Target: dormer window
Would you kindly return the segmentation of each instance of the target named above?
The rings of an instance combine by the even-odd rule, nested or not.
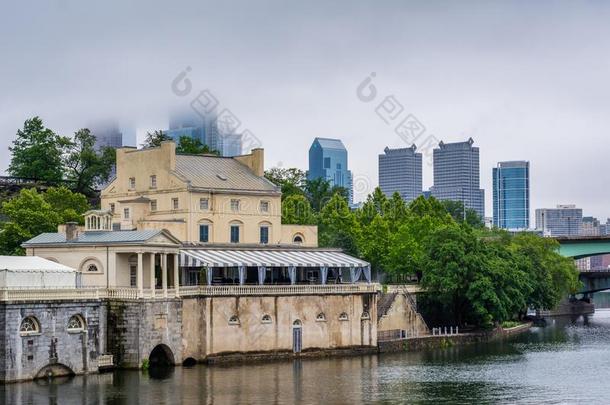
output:
[[[112,228],[112,212],[104,210],[91,210],[84,213],[85,223],[85,231],[110,231]]]

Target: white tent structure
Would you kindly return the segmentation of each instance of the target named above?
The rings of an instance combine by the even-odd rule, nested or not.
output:
[[[0,288],[75,288],[77,281],[77,271],[67,266],[36,256],[0,256]]]

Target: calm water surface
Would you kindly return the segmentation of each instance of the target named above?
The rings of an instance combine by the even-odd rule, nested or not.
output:
[[[179,367],[164,375],[153,376],[136,371],[120,371],[114,373],[74,378],[50,383],[35,382],[0,386],[0,400],[12,404],[137,404],[279,404],[414,403],[610,403],[610,310],[599,310],[593,317],[572,322],[568,319],[557,319],[547,328],[533,328],[527,333],[509,341],[418,353],[407,353],[360,357],[278,362],[269,364],[223,367],[196,366],[191,368]]]

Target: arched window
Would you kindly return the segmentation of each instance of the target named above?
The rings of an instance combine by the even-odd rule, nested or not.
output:
[[[361,316],[361,319],[364,320],[370,320],[370,316],[369,312],[365,311],[364,311]]]
[[[97,272],[99,271],[97,266],[96,265],[92,263],[93,264],[89,264],[87,268],[87,272]]]
[[[301,320],[298,319],[293,322],[293,327],[301,327],[302,325],[302,324]]]
[[[240,324],[240,320],[239,320],[238,316],[234,315],[230,317],[228,322],[230,326],[231,325],[238,325]]]
[[[293,238],[293,243],[298,244],[302,244],[304,240],[302,235],[298,234],[295,234]]]
[[[37,319],[32,316],[28,316],[22,320],[20,327],[20,333],[22,336],[26,336],[39,334],[41,330],[40,325]]]
[[[272,323],[272,319],[270,315],[266,314],[262,317],[261,323],[265,324],[269,324]]]
[[[316,317],[316,321],[319,322],[324,322],[326,321],[326,317],[324,313],[319,313]]]
[[[81,332],[85,330],[85,322],[83,318],[79,315],[74,315],[69,319],[67,327],[68,332],[74,333],[77,332]]]
[[[348,315],[346,315],[348,314],[344,312],[339,315],[339,321],[348,321],[349,319]]]

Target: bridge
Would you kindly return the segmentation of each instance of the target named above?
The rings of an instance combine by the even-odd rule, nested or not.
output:
[[[606,254],[610,254],[610,235],[604,236],[590,236],[568,237],[557,237],[555,238],[560,244],[559,252],[562,256],[577,259]],[[583,282],[583,291],[580,292],[585,296],[589,294],[606,290],[610,290],[610,269],[591,269],[593,270],[581,271],[579,279]]]

